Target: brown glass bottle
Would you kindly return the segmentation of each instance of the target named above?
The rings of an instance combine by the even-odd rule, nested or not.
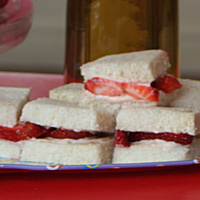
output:
[[[129,52],[150,49],[163,49],[168,52],[172,66],[169,72],[177,76],[178,74],[178,0],[68,0],[66,42],[66,52],[65,71],[66,83],[83,80],[80,74],[80,66],[84,63],[91,61],[103,56],[111,54]]]

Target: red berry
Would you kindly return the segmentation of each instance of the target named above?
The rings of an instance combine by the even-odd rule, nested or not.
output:
[[[120,82],[110,80],[101,78],[93,78],[89,80],[85,83],[85,89],[97,95],[115,96],[119,96],[123,94],[123,90]]]
[[[2,8],[6,6],[8,2],[8,0],[0,0],[0,8]]]
[[[167,141],[172,141],[181,144],[185,145],[193,143],[192,142],[193,138],[194,137],[190,135],[185,133],[178,133],[178,134],[167,132],[158,133],[146,132],[129,132],[129,138],[130,142],[134,142],[144,140],[159,139]]]
[[[52,131],[51,131],[46,134],[45,133],[45,137],[50,137],[62,139],[66,138],[75,139],[83,138],[87,137],[91,137],[92,135],[92,134],[86,131],[84,131],[76,132],[72,130],[56,129]]]
[[[120,146],[129,147],[131,142],[135,142],[143,140],[148,140],[159,139],[167,141],[172,141],[183,145],[187,145],[192,143],[194,137],[188,134],[184,133],[178,133],[178,134],[166,132],[159,133],[147,132],[132,132],[126,131],[116,130],[115,136],[115,140],[114,145],[116,146]]]
[[[114,96],[120,96],[126,94],[127,94],[134,98],[132,99],[138,100],[157,101],[158,101],[158,97],[159,95],[157,89],[154,88],[149,86],[146,86],[129,82],[119,82],[102,78],[92,78],[85,83],[85,89],[97,95]]]
[[[161,76],[160,76],[153,82],[152,82],[151,86],[166,93],[171,93],[173,91],[182,87],[181,83],[174,77],[170,75],[166,74]]]
[[[48,132],[50,130],[41,126],[28,122],[24,123],[22,123],[18,124],[12,128],[1,126],[0,127],[0,139],[3,139],[12,141],[16,142],[21,140],[25,140],[29,139],[33,137],[38,137]]]
[[[156,102],[159,100],[159,94],[157,90],[158,89],[156,89],[152,87],[142,85],[131,83],[123,83],[123,86],[125,93],[131,96],[136,100],[145,100],[149,101]]]
[[[115,136],[114,146],[120,146],[129,147],[130,145],[129,139],[128,137],[128,133],[126,131],[116,130],[115,135]]]
[[[88,80],[85,84],[85,89],[97,95],[102,95],[114,97],[112,96],[119,96],[127,94],[128,95],[132,97],[136,100],[143,100],[148,101],[155,102],[159,101],[159,94],[158,90],[161,90],[166,93],[169,93],[181,87],[183,87],[182,86],[178,80],[174,77],[166,74],[159,77],[153,82],[152,82],[151,86],[147,86],[130,82],[120,82],[106,79],[102,78],[93,78]]]

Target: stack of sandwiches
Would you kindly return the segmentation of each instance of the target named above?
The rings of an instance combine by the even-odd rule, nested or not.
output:
[[[12,152],[17,152],[16,155],[2,153],[0,157],[18,159],[22,161],[68,165],[91,164],[124,163],[152,162],[194,159],[200,156],[200,135],[200,107],[198,103],[200,83],[197,81],[177,79],[170,75],[166,72],[170,65],[168,56],[166,52],[162,50],[148,50],[138,52],[113,55],[106,56],[89,63],[84,64],[81,68],[81,72],[84,78],[84,83],[70,83],[54,89],[49,92],[49,98],[41,98],[27,102],[30,90],[23,88],[26,92],[17,109],[14,119],[6,117],[10,122],[2,121],[2,126],[11,126],[11,130],[24,129],[20,132],[20,136],[17,140],[3,137],[0,136],[0,149],[4,148],[1,142],[10,144],[9,148],[16,147]],[[196,93],[196,97],[191,102],[191,94]]]
[[[74,83],[63,86],[50,91],[50,98],[51,98],[72,103],[70,96],[74,96],[75,92],[78,100],[73,101],[84,107],[91,107],[96,110],[109,114],[113,125],[113,129],[115,130],[116,124],[116,117],[119,111],[120,110],[128,106],[166,106],[169,102],[172,91],[181,87],[181,85],[177,79],[167,74],[166,70],[170,67],[169,59],[166,52],[162,50],[150,50],[139,52],[111,55],[101,58],[89,63],[85,64],[80,68],[84,79],[84,84]]]

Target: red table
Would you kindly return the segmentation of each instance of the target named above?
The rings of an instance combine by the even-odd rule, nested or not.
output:
[[[193,166],[175,167],[167,168],[163,167],[146,170],[140,169],[140,171],[136,169],[123,170],[99,171],[92,170],[88,171],[78,171],[68,172],[56,171],[42,172],[38,171],[32,172],[17,171],[14,173],[0,173],[0,199],[4,200],[15,199],[41,200],[80,199],[82,200],[87,199],[110,199],[121,199],[125,200],[130,199],[154,200],[158,199],[167,200],[179,199],[184,200],[193,200],[200,199],[200,172],[199,165],[195,165]],[[31,99],[43,96],[48,96],[48,91],[63,84],[63,75],[48,75],[20,73],[3,73],[0,73],[0,86],[18,86],[32,87]]]
[[[164,170],[140,171],[140,172],[108,173],[57,173],[53,172],[45,173],[38,172],[32,173],[28,173],[2,174],[0,180],[0,187],[1,199],[16,199],[41,200],[78,199],[94,199],[98,200],[103,199],[107,200],[118,199],[132,199],[153,200],[157,199],[168,200],[178,199],[185,200],[193,200],[200,199],[200,184],[199,180],[200,174],[200,169],[193,167],[189,167],[187,168],[180,168]]]

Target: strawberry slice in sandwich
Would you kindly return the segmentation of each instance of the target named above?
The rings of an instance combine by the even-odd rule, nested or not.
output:
[[[162,50],[145,50],[147,51],[142,51],[130,53],[126,53],[106,56],[85,64],[81,68],[81,73],[84,77],[85,87],[87,94],[93,96],[94,98],[101,99],[112,102],[125,102],[129,101],[137,104],[152,105],[165,105],[167,98],[165,99],[166,95],[181,87],[180,83],[177,79],[170,75],[166,75],[166,71],[170,66],[169,59],[167,54],[168,53]]]
[[[189,109],[162,107],[128,107],[119,111],[117,118],[117,123],[115,135],[115,141],[114,143],[115,147],[113,157],[113,163],[131,163],[154,162],[188,160],[197,159],[200,155],[200,112],[195,112]]]
[[[90,164],[101,164],[110,163],[113,150],[113,137],[109,135],[115,130],[110,120],[110,116],[90,108],[73,105],[58,100],[46,98],[39,98],[39,99],[29,102],[24,106],[20,120],[22,122],[35,124],[48,129],[49,131],[44,135],[41,138],[28,140],[24,141],[24,144],[21,156],[21,161],[38,162],[43,163],[69,165]]]

